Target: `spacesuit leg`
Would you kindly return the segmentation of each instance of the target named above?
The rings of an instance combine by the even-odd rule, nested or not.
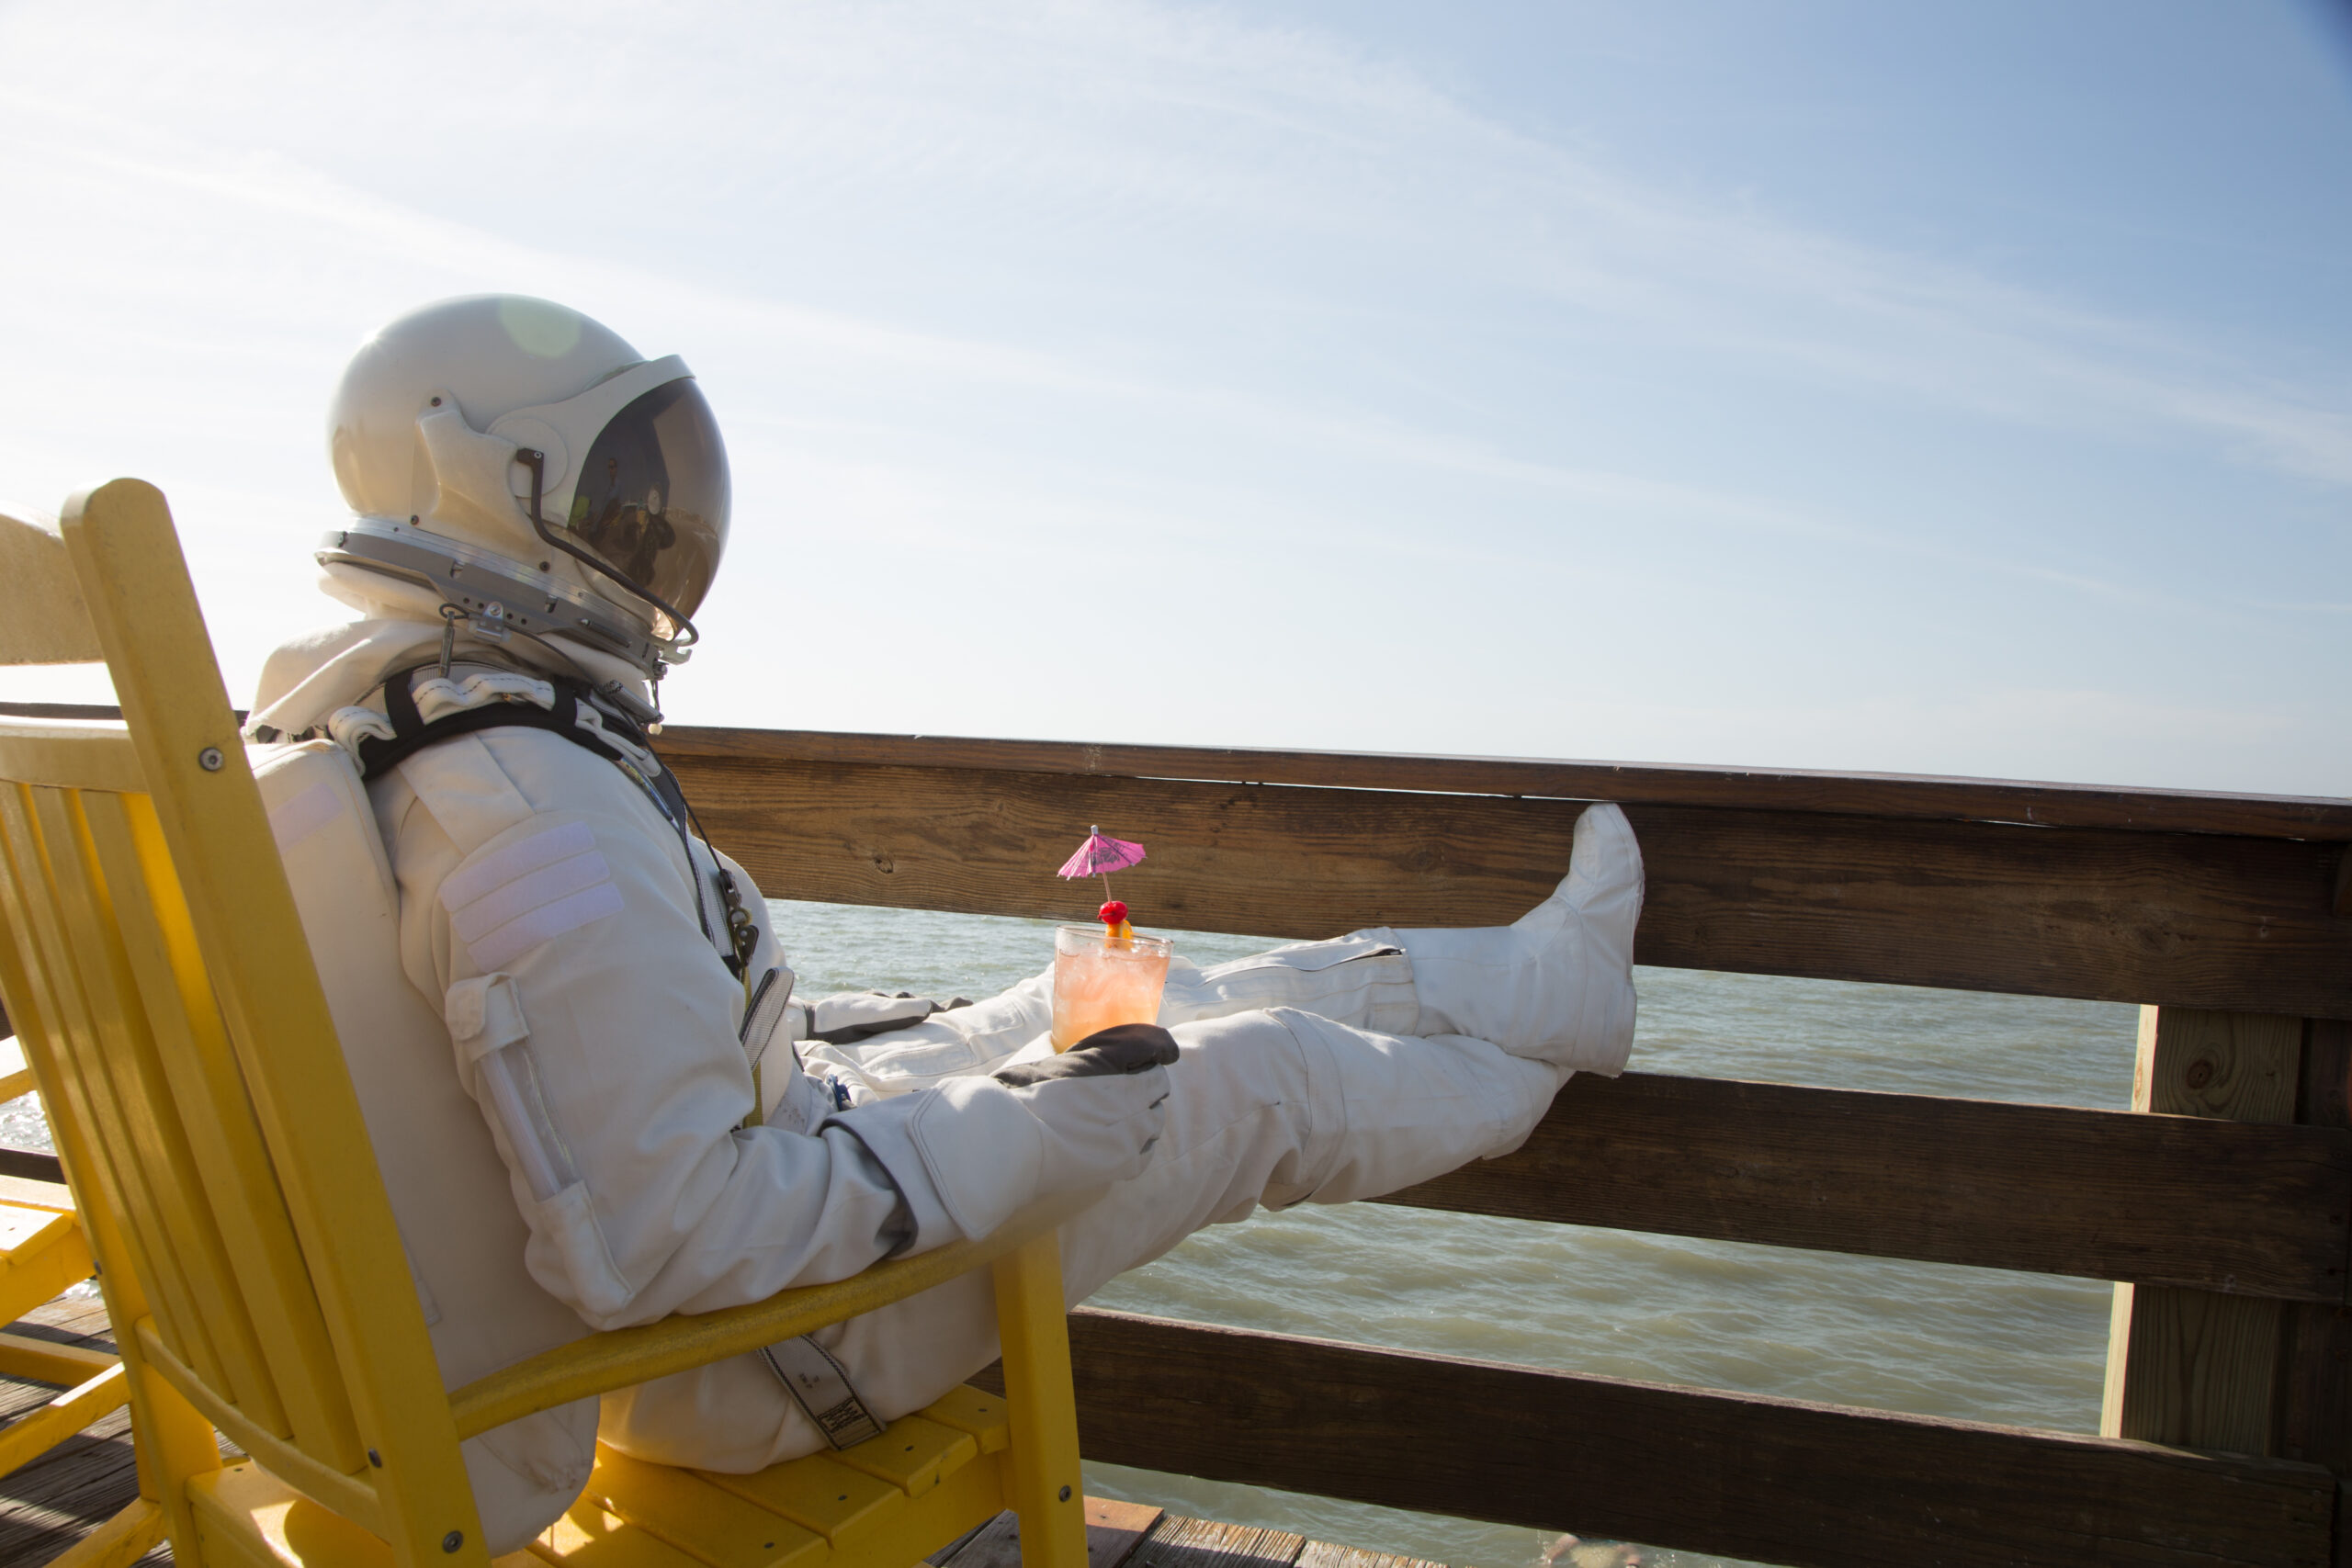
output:
[[[1420,1038],[1381,1033],[1288,1008],[1242,1012],[1174,1026],[1183,1058],[1169,1069],[1168,1122],[1151,1165],[1061,1228],[1065,1291],[1074,1304],[1122,1272],[1155,1259],[1204,1225],[1242,1220],[1257,1207],[1374,1197],[1520,1145],[1566,1077],[1561,1070],[1467,1037]],[[822,1439],[756,1358],[741,1358],[606,1397],[600,1436],[625,1450],[653,1461],[746,1472],[822,1447]],[[885,1420],[921,1407],[997,1357],[991,1282],[981,1271],[818,1335],[843,1365],[866,1405]]]
[[[1600,802],[1579,816],[1568,871],[1553,895],[1510,926],[1362,931],[1330,941],[1294,944],[1203,970],[1179,957],[1171,964],[1159,1021],[1168,1027],[1268,1008],[1293,1008],[1346,1024],[1401,1035],[1473,1035],[1559,1067],[1614,1074],[1623,1067],[1636,1022],[1631,954],[1645,890],[1643,859],[1633,830],[1618,806]],[[998,997],[851,1046],[813,1046],[803,1052],[812,1072],[843,1078],[854,1098],[906,1092],[962,1073],[986,1072],[1023,1054],[1040,1054],[1052,1010],[1050,969]]]
[[[1051,969],[1047,969],[982,1002],[935,1013],[921,1022],[847,1044],[803,1043],[797,1049],[806,1071],[819,1079],[831,1078],[845,1084],[854,1101],[906,1093],[960,1076],[989,1072],[1048,1032],[1051,1020]]]

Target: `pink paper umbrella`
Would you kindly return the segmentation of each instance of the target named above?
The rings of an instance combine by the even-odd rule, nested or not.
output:
[[[1089,838],[1057,872],[1064,879],[1078,879],[1090,874],[1102,875],[1104,880],[1106,901],[1111,897],[1107,873],[1137,865],[1146,858],[1146,852],[1141,844],[1106,837],[1097,825],[1091,829]]]

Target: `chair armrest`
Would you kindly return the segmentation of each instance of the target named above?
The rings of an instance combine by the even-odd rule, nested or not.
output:
[[[1027,1209],[978,1242],[959,1241],[906,1259],[880,1263],[841,1281],[786,1290],[758,1303],[595,1334],[537,1355],[452,1391],[449,1405],[460,1440],[535,1413],[743,1354],[882,1307],[998,1259],[1089,1205],[1100,1193],[1091,1191]]]

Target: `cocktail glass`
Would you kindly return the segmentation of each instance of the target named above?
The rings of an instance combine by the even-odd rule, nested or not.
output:
[[[1057,926],[1050,1041],[1056,1053],[1066,1051],[1094,1032],[1120,1024],[1155,1022],[1173,949],[1170,939],[1153,936],[1110,937],[1103,926]]]

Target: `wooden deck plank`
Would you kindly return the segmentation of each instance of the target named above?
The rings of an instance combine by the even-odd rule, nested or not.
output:
[[[130,1415],[127,1408],[117,1411],[0,1482],[0,1568],[43,1563],[130,1504],[138,1493],[136,1463],[130,1435]]]
[[[1428,1561],[1309,1540],[1297,1560],[1295,1568],[1445,1568],[1445,1565]]]
[[[1146,1505],[1086,1496],[1089,1568],[1122,1568],[1139,1545],[1165,1516],[1162,1509]],[[1009,1509],[930,1558],[935,1568],[1021,1568],[1018,1517]]]
[[[1234,1525],[1172,1516],[1163,1519],[1131,1558],[1130,1568],[1292,1568],[1309,1543],[1302,1535],[1260,1527]]]
[[[130,1504],[137,1495],[136,1463],[130,1437],[130,1413],[127,1407],[115,1412],[21,1469],[0,1479],[0,1568],[28,1568],[46,1562]],[[10,1332],[55,1343],[114,1351],[104,1300],[92,1292],[57,1297],[9,1326]],[[0,1418],[12,1418],[48,1401],[56,1391],[48,1384],[0,1378]],[[146,1563],[169,1562],[169,1548],[162,1545],[141,1561]]]

